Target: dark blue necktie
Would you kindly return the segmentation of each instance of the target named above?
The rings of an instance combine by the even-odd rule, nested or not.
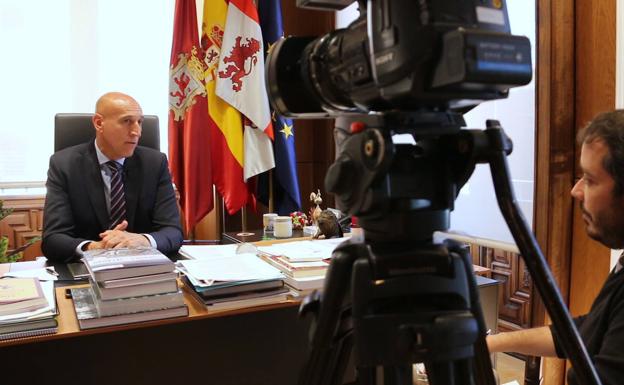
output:
[[[122,176],[122,165],[114,161],[109,161],[105,164],[111,172],[110,208],[110,222],[109,229],[112,229],[125,219],[126,215],[125,197]]]

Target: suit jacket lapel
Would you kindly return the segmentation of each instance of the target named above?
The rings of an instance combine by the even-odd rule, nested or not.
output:
[[[125,159],[124,165],[124,189],[126,204],[126,214],[130,231],[134,230],[135,217],[140,191],[140,179],[141,181],[140,163],[137,156],[135,155]]]
[[[94,146],[94,142],[91,142],[84,157],[83,168],[84,174],[86,177],[85,186],[86,184],[87,196],[91,203],[99,224],[103,229],[107,229],[109,224],[109,217],[105,200],[104,185],[99,164]]]

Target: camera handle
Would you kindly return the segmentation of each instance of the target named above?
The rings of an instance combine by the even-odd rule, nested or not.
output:
[[[546,260],[535,238],[529,228],[517,204],[512,187],[506,157],[511,148],[511,142],[505,134],[498,121],[494,120],[487,120],[485,131],[476,131],[477,135],[482,132],[487,138],[488,147],[484,154],[483,160],[489,163],[499,207],[524,260],[530,274],[556,330],[561,338],[561,347],[571,361],[580,383],[600,385],[601,382],[576,327],[573,322],[555,282]]]

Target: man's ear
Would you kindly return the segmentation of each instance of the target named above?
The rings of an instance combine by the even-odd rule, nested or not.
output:
[[[101,132],[102,128],[102,125],[103,117],[101,114],[97,113],[95,113],[92,118],[92,122],[94,127],[97,132]]]

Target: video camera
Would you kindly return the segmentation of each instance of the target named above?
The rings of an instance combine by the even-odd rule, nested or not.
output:
[[[314,314],[310,340],[311,352],[300,379],[300,385],[342,384],[351,358],[355,365],[358,384],[412,384],[412,363],[424,362],[430,385],[495,384],[485,338],[486,330],[475,281],[471,257],[465,247],[451,241],[433,242],[433,232],[450,228],[450,212],[458,193],[478,163],[489,163],[499,206],[556,329],[561,336],[562,346],[583,383],[600,383],[539,247],[514,198],[506,158],[513,146],[497,121],[488,120],[486,130],[466,130],[462,114],[484,101],[506,98],[509,88],[529,83],[532,74],[530,42],[526,37],[511,35],[505,0],[358,0],[360,17],[344,29],[339,29],[320,37],[289,37],[276,42],[267,58],[267,86],[271,103],[276,112],[291,118],[350,118],[350,136],[341,144],[336,161],[329,169],[325,180],[326,190],[336,194],[337,203],[359,219],[366,243],[346,242],[335,248],[321,294],[316,291],[302,302],[300,314]],[[354,1],[342,0],[298,0],[298,6],[330,10],[342,9]],[[411,134],[412,143],[395,143],[393,136],[400,133]]]
[[[267,84],[273,108],[283,115],[295,118],[315,118],[335,116],[349,112],[361,112],[394,110],[413,111],[426,109],[463,111],[486,100],[505,98],[510,87],[527,84],[532,76],[530,41],[526,37],[511,35],[505,2],[500,0],[491,1],[475,0],[384,0],[360,1],[360,17],[347,28],[336,30],[321,37],[290,37],[279,41],[273,48],[267,60]],[[321,9],[341,9],[353,2],[338,0],[298,0],[299,6]]]

